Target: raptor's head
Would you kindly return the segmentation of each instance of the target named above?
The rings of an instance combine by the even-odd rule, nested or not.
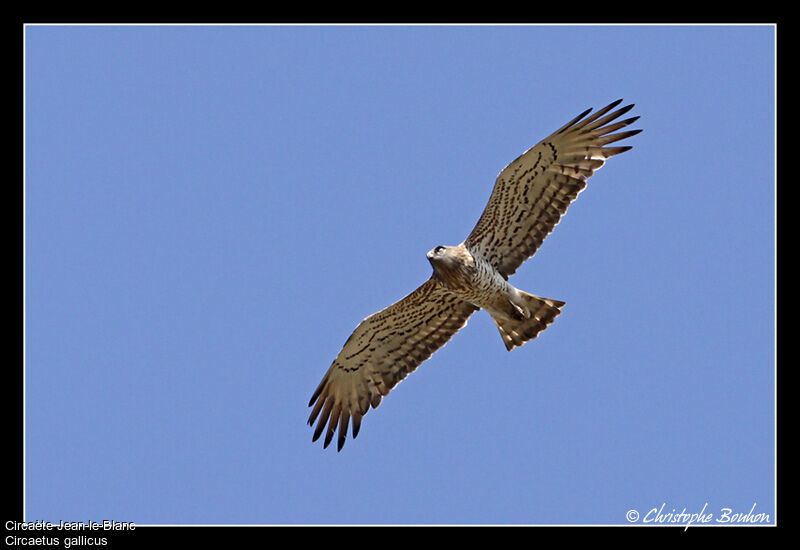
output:
[[[458,258],[454,248],[455,247],[442,246],[438,246],[427,252],[427,257],[436,275],[441,277],[446,273],[458,268]]]
[[[428,259],[435,268],[436,263],[441,262],[447,255],[447,251],[448,247],[440,245],[430,250],[426,255]]]
[[[465,277],[469,277],[469,268],[472,258],[463,246],[438,246],[428,252],[427,257],[433,268],[434,273],[434,277],[448,284],[462,284]]]

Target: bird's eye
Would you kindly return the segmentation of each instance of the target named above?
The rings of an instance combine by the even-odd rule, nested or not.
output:
[[[437,254],[441,253],[444,249],[446,247],[442,246],[437,246],[434,250],[435,253]]]

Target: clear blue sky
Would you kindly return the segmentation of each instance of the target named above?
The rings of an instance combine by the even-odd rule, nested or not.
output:
[[[706,511],[765,512],[774,520],[775,172],[774,33],[773,27],[295,26],[174,27],[32,26],[25,29],[26,519],[112,520],[144,524],[497,524],[625,524],[628,510]],[[587,107],[599,108],[622,96],[640,117],[633,150],[611,160],[594,177],[543,246],[510,280],[520,289],[568,303],[562,316],[536,340],[509,354],[489,316],[483,311],[364,418],[360,435],[340,452],[312,442],[306,403],[358,321],[409,293],[431,275],[425,253],[435,245],[461,243],[478,219],[501,168]]]

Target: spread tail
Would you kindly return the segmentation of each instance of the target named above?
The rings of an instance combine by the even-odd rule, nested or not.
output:
[[[524,298],[531,317],[522,320],[493,318],[500,332],[507,350],[511,351],[514,347],[521,346],[528,341],[537,337],[539,333],[546,329],[561,312],[560,308],[564,306],[565,302],[543,298],[519,291],[520,295]]]

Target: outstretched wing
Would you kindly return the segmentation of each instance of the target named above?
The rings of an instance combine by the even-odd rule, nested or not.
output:
[[[640,130],[611,133],[637,120],[639,116],[608,124],[630,110],[632,104],[605,115],[620,103],[621,98],[585,119],[589,109],[510,163],[498,176],[487,206],[477,224],[464,243],[472,253],[481,255],[506,277],[514,273],[525,260],[533,255],[586,184],[586,180],[611,157],[628,150],[630,146],[610,147],[606,145],[637,134]]]
[[[338,426],[338,450],[344,445],[349,422],[351,418],[353,438],[357,437],[362,417],[371,407],[377,408],[383,396],[441,347],[459,330],[465,326],[470,315],[478,308],[449,292],[433,279],[429,279],[412,293],[389,307],[364,319],[349,338],[310,399],[309,406],[315,405],[308,420],[310,426],[320,416],[312,439],[316,441],[328,424],[324,447],[328,446]]]

